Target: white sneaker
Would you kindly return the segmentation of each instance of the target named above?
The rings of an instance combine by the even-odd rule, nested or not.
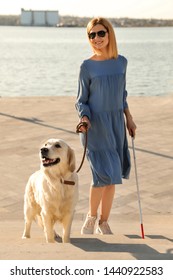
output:
[[[108,221],[105,221],[100,224],[98,224],[96,231],[97,234],[102,234],[100,235],[109,234],[113,234],[107,222]]]
[[[83,225],[81,230],[81,234],[93,234],[94,232],[95,223],[97,218],[96,216],[91,216],[87,215],[86,219]]]

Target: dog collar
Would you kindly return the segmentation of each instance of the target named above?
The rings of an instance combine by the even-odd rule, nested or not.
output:
[[[60,181],[62,184],[71,185],[75,185],[75,182],[73,181],[63,180],[61,177]]]

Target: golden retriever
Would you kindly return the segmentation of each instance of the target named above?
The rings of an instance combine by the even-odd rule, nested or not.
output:
[[[23,238],[30,238],[30,232],[32,221],[37,218],[38,222],[42,225],[47,242],[54,242],[56,235],[54,228],[55,222],[59,222],[63,225],[62,242],[70,242],[70,235],[72,222],[75,208],[78,198],[78,177],[75,171],[75,155],[73,150],[66,143],[66,142],[60,139],[48,139],[40,149],[40,155],[41,165],[40,169],[30,176],[26,188],[24,198],[24,210],[25,224]]]

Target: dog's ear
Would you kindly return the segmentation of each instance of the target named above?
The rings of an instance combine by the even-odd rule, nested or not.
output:
[[[68,151],[68,156],[67,154],[68,160],[69,168],[71,172],[74,172],[76,167],[75,162],[75,154],[73,150],[73,148],[72,150],[69,146]]]

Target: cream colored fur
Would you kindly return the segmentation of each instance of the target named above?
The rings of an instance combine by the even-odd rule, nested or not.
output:
[[[47,242],[54,242],[55,236],[54,226],[56,222],[60,222],[63,228],[62,241],[65,242],[70,242],[70,235],[72,222],[75,208],[78,198],[78,177],[75,171],[75,157],[74,152],[62,139],[50,139],[44,143],[40,150],[40,155],[41,165],[40,169],[31,175],[26,186],[24,201],[24,208],[25,226],[23,236],[23,238],[30,238],[30,232],[32,221],[37,219],[42,224]],[[72,181],[76,184],[74,185],[63,184],[64,180]],[[55,159],[57,159],[57,163],[53,163]],[[47,156],[45,158],[45,152]]]

